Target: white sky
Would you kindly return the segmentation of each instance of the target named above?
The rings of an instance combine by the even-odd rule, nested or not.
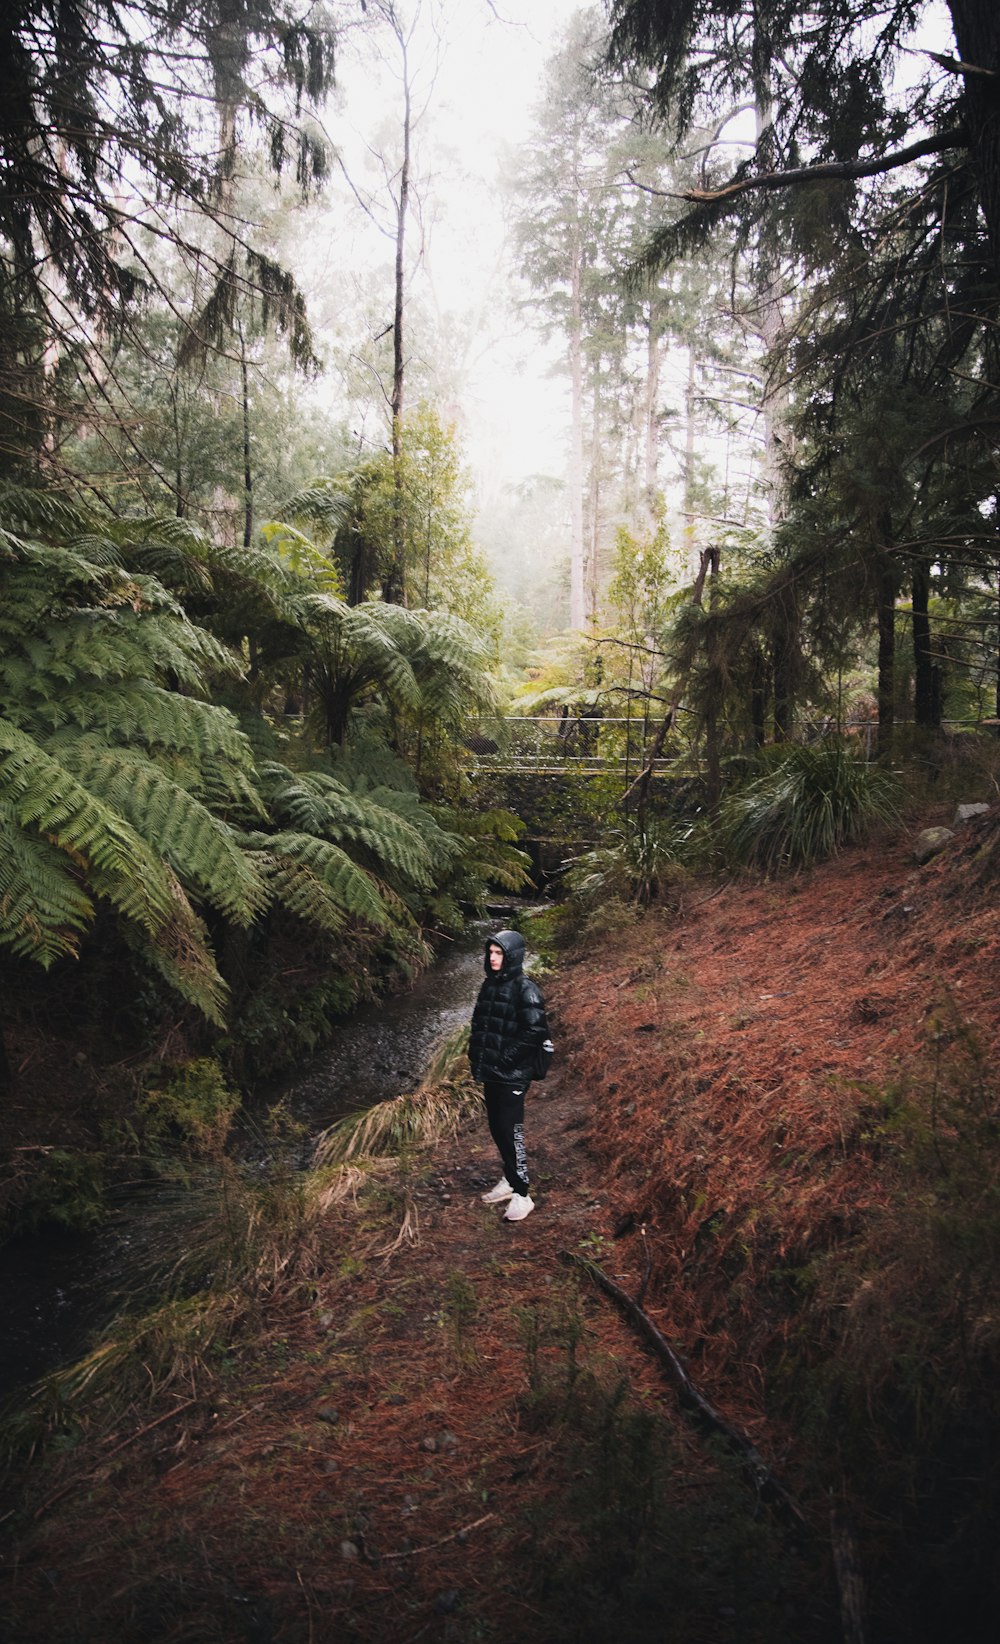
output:
[[[550,371],[554,350],[544,350],[530,318],[510,310],[505,222],[496,180],[511,151],[529,135],[545,68],[580,0],[444,0],[423,0],[424,14],[441,16],[441,49],[426,115],[418,122],[413,141],[413,169],[419,185],[419,212],[407,223],[409,287],[414,299],[433,310],[447,350],[453,332],[453,363],[460,382],[445,414],[453,416],[483,497],[510,481],[539,471],[560,474],[564,467],[568,416],[565,383]],[[354,180],[378,178],[366,149],[381,133],[387,150],[399,133],[400,95],[390,66],[378,69],[361,43],[340,57],[339,91],[325,124]],[[341,289],[350,269],[362,272],[353,285],[354,304],[365,301],[365,269],[391,270],[393,245],[373,228],[343,185],[334,185],[318,247],[306,252],[313,314],[322,314],[324,290]],[[430,43],[413,43],[418,109],[434,55]],[[356,317],[345,312],[338,333],[342,343]],[[420,344],[411,327],[408,350]],[[409,0],[400,0],[401,11],[411,11]]]

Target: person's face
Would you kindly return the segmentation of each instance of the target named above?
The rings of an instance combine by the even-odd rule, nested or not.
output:
[[[493,972],[499,972],[502,968],[504,961],[504,953],[502,948],[495,944],[489,944],[488,954],[490,966]]]

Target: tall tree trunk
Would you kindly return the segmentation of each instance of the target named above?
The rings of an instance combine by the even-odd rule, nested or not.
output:
[[[602,455],[603,428],[600,383],[600,360],[594,366],[592,382],[592,432],[589,483],[589,528],[587,532],[587,551],[584,569],[585,617],[589,624],[596,625],[598,612],[601,505]]]
[[[969,146],[979,185],[979,198],[986,224],[995,272],[1000,276],[1000,9],[995,0],[948,0],[959,60],[971,69],[962,76],[965,123],[969,133]]]
[[[776,616],[773,646],[774,733],[775,742],[784,743],[791,739],[794,728],[795,699],[801,664],[800,623],[801,616],[797,583],[793,575],[786,573],[776,590]]]
[[[578,228],[571,263],[570,371],[571,375],[571,450],[570,473],[571,502],[570,627],[581,632],[585,624],[584,533],[583,487],[584,483],[584,410],[582,298],[583,264],[582,248]]]
[[[253,493],[253,480],[251,456],[251,438],[248,369],[245,338],[242,323],[236,322],[240,346],[244,483],[244,518],[243,547],[251,546],[254,520]]]
[[[180,426],[178,386],[176,380],[171,383],[170,392],[174,440],[175,500],[175,516],[182,519],[185,515],[185,502],[183,490],[182,446]]]
[[[685,569],[689,569],[696,539],[695,497],[696,429],[695,410],[697,382],[697,363],[694,348],[689,346],[687,352],[687,373],[685,397],[685,447],[683,477],[683,501],[685,545],[687,552],[687,564]]]
[[[784,517],[782,441],[787,439],[789,401],[787,375],[788,328],[786,322],[787,300],[781,275],[782,248],[773,229],[761,229],[758,256],[758,334],[766,352],[767,374],[761,406],[764,442],[760,479],[765,493],[769,524],[773,527]],[[773,93],[773,55],[770,40],[758,21],[754,49],[755,120],[758,164],[765,171],[777,169],[780,162],[774,124]]]
[[[927,561],[915,559],[912,572],[912,635],[915,677],[914,720],[917,727],[926,730],[939,730],[939,693],[936,688],[935,669],[931,651],[931,633],[929,615],[930,576]]]
[[[645,502],[652,520],[656,515],[658,487],[658,412],[661,359],[659,323],[661,306],[658,294],[652,293],[649,300],[647,322],[646,372],[643,423],[644,449],[643,478]]]
[[[721,766],[721,742],[719,724],[719,711],[723,696],[723,680],[718,665],[709,656],[710,686],[705,725],[707,800],[713,812],[719,807],[722,791]],[[708,606],[710,611],[716,607],[718,594],[718,580],[721,567],[721,548],[711,547],[702,554],[703,575],[708,572]]]
[[[878,637],[877,690],[878,721],[877,758],[884,759],[890,755],[894,739],[895,695],[895,604],[897,592],[897,572],[892,556],[892,520],[886,512],[879,520],[880,539],[875,568]]]
[[[393,482],[393,528],[392,559],[383,582],[383,598],[389,603],[406,604],[406,535],[403,451],[403,429],[405,374],[404,341],[404,255],[406,222],[409,198],[411,151],[411,95],[407,43],[401,29],[395,25],[402,55],[402,79],[404,102],[402,163],[400,173],[396,226],[393,340],[393,384],[391,401]]]

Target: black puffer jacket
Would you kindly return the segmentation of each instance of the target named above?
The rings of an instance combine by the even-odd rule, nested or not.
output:
[[[484,964],[486,979],[481,987],[473,1013],[469,1052],[473,1076],[480,1081],[496,1081],[516,1087],[526,1086],[531,1081],[537,1049],[547,1036],[548,1030],[544,1001],[538,986],[523,974],[525,943],[520,933],[506,930],[489,937],[485,947]],[[489,947],[495,944],[503,950],[505,957],[501,971],[493,973],[489,960]]]

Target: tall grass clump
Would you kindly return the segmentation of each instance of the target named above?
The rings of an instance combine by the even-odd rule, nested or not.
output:
[[[609,831],[606,842],[578,856],[567,871],[564,882],[567,892],[583,913],[596,913],[612,902],[642,908],[669,901],[686,878],[686,866],[690,862],[694,829],[690,823],[629,820],[621,828]]]
[[[718,839],[723,856],[731,865],[758,869],[770,873],[807,866],[827,858],[843,846],[869,836],[874,830],[897,821],[900,811],[900,789],[895,775],[862,762],[845,743],[829,741],[808,746],[798,745],[780,749],[769,769],[723,802],[718,822]]]
[[[418,1089],[383,1101],[360,1113],[349,1114],[322,1133],[317,1141],[312,1166],[317,1169],[385,1155],[400,1155],[432,1145],[441,1138],[452,1135],[478,1110],[479,1093],[472,1081],[467,1058],[469,1028],[463,1026],[445,1039],[437,1050]]]

